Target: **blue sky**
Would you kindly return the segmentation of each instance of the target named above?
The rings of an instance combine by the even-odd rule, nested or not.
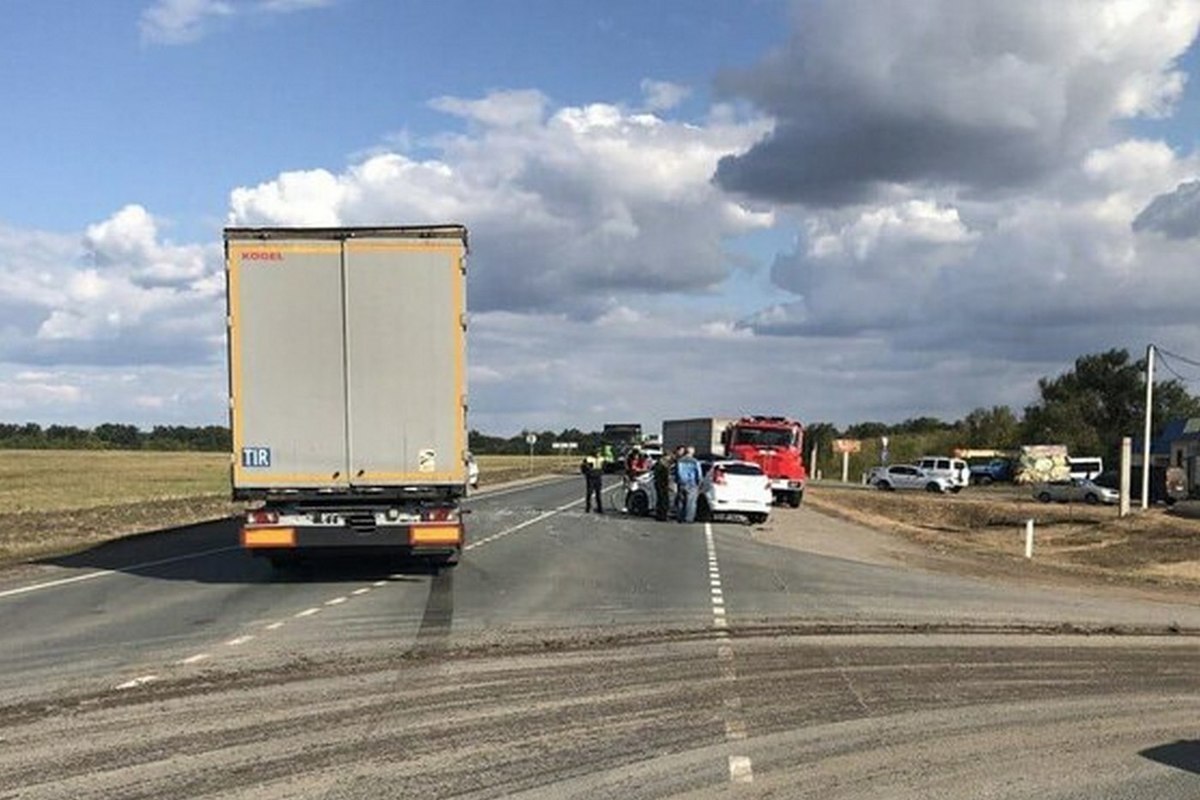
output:
[[[562,105],[639,100],[641,79],[651,77],[695,87],[692,109],[704,110],[711,75],[725,66],[746,66],[780,37],[787,10],[781,2],[662,2],[649,14],[644,3],[553,0],[507,3],[341,0],[286,14],[247,10],[238,16],[212,19],[195,40],[172,45],[145,40],[138,29],[146,0],[81,3],[65,0],[6,3],[6,25],[0,28],[1,104],[12,112],[0,131],[7,190],[0,199],[0,218],[11,224],[59,230],[78,229],[128,202],[138,202],[173,220],[176,235],[212,235],[213,220],[222,221],[229,188],[304,166],[341,166],[354,155],[404,131],[419,141],[457,124],[426,105],[436,95],[475,96],[493,89],[537,88]]]
[[[210,423],[225,419],[221,228],[225,224],[398,224],[459,220],[472,227],[472,424],[495,433],[684,416],[768,412],[842,424],[930,415],[955,418],[978,406],[1024,405],[1035,397],[1037,378],[1062,371],[1078,354],[1155,343],[1200,358],[1199,191],[1200,62],[1196,45],[1200,0],[977,0],[863,0],[416,2],[372,0],[9,0],[0,34],[0,175],[0,421]]]

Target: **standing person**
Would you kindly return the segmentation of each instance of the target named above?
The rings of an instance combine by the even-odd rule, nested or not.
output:
[[[585,457],[580,466],[581,471],[585,479],[585,493],[586,513],[590,513],[592,509],[592,499],[595,498],[595,511],[599,514],[603,513],[601,498],[603,467],[603,455],[599,449],[593,454]]]
[[[658,521],[666,521],[670,499],[670,489],[673,461],[667,454],[663,454],[653,465],[653,480],[656,498],[655,505],[655,516]]]
[[[681,445],[675,448],[671,464],[671,479],[675,489],[671,510],[677,520],[682,520],[683,516],[683,506],[685,497],[679,482],[678,468],[680,461],[686,456],[686,447]]]
[[[684,457],[680,459],[676,466],[677,477],[680,490],[684,495],[682,514],[679,519],[680,522],[693,523],[695,519],[699,488],[702,478],[702,472],[699,462],[694,458],[695,448],[689,446],[686,450]]]

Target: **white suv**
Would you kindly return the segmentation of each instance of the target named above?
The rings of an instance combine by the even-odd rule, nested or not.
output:
[[[915,464],[928,474],[945,478],[949,485],[949,491],[957,493],[970,484],[970,468],[965,460],[947,457],[923,457]]]

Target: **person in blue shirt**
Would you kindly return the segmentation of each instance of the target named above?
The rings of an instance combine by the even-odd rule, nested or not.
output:
[[[682,506],[678,519],[680,523],[693,523],[695,519],[699,489],[702,478],[702,472],[699,462],[694,458],[695,448],[689,446],[683,457],[676,462],[676,478],[679,490],[683,497]]]

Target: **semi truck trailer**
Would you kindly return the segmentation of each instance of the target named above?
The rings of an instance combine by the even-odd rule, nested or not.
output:
[[[420,556],[446,566],[458,562],[464,535],[460,504],[468,484],[465,287],[468,245],[467,229],[459,225],[430,226],[315,228],[227,228],[224,232],[227,277],[229,406],[233,445],[231,481],[234,500],[251,502],[242,526],[241,543],[249,551],[282,567],[308,555]]]

